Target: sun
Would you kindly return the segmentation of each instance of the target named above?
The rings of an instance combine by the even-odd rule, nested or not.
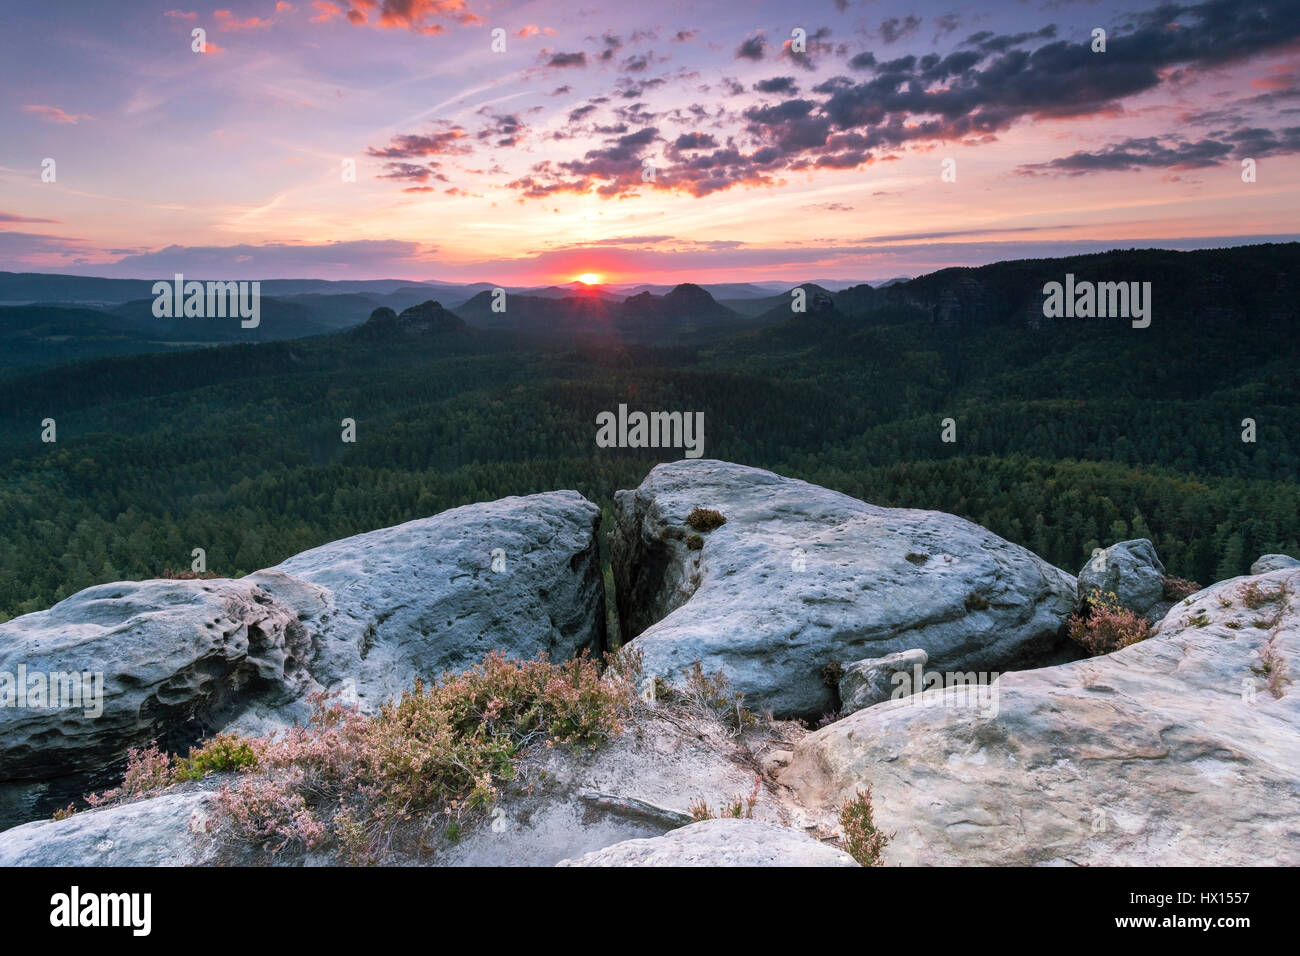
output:
[[[594,273],[584,273],[577,276],[577,281],[585,285],[591,285],[600,284],[602,277],[600,274]]]

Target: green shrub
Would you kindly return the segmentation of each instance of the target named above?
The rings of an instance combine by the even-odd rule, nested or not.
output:
[[[695,530],[701,532],[711,531],[726,523],[726,519],[718,510],[695,507],[687,517],[687,523]]]

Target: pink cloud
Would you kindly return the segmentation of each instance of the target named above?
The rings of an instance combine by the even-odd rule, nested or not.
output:
[[[315,23],[326,22],[342,16],[344,11],[338,4],[324,0],[313,0],[312,5],[318,12],[318,15],[311,17],[309,21]]]
[[[234,32],[269,28],[272,24],[271,20],[253,16],[242,20],[237,18],[227,9],[214,10],[214,16],[220,30],[227,32]]]
[[[94,118],[87,114],[70,114],[57,107],[46,105],[24,105],[23,110],[54,123],[76,124],[81,120]]]
[[[425,34],[441,34],[447,28],[436,20],[448,20],[463,24],[478,24],[484,22],[483,18],[472,12],[465,0],[381,0],[346,0],[348,7],[346,14],[348,20],[356,26],[370,25],[385,29],[406,29]],[[370,14],[376,14],[378,18],[372,22]]]
[[[187,12],[176,9],[166,11],[164,15],[169,18],[193,21],[197,18],[197,12]]]

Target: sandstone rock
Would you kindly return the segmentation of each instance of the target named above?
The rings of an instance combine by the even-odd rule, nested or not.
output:
[[[317,647],[309,669],[321,684],[331,688],[350,678],[364,709],[370,709],[409,688],[414,676],[437,677],[445,670],[462,670],[497,649],[512,657],[531,658],[544,650],[555,660],[568,659],[586,648],[597,653],[605,647],[604,593],[596,538],[600,509],[572,490],[467,505],[427,518],[337,541],[292,557],[273,569],[318,589],[304,602],[302,592],[284,597],[296,609]],[[501,571],[493,571],[494,552]]]
[[[212,794],[198,789],[186,792],[169,792],[153,798],[128,804],[80,812],[65,820],[32,822],[0,833],[0,866],[186,866],[213,863],[216,843],[203,832]]]
[[[1253,575],[1261,574],[1282,569],[1300,567],[1300,560],[1285,554],[1268,554],[1262,556],[1251,565],[1250,572]]]
[[[253,700],[272,705],[289,702],[314,684],[306,668],[312,654],[312,639],[291,611],[279,605],[252,577],[241,580],[159,580],[101,585],[79,592],[46,611],[24,615],[0,626],[0,674],[35,676],[74,672],[88,675],[81,690],[93,698],[97,680],[102,691],[102,706],[83,699],[82,706],[0,706],[0,827],[48,814],[89,790],[109,786],[127,749],[157,740],[177,748],[228,722]]]
[[[959,705],[951,689],[929,703],[913,698],[879,704],[807,736],[796,746],[794,761],[778,776],[809,806],[833,806],[872,784],[877,825],[898,834],[884,852],[888,864],[1298,865],[1300,853],[1300,695],[1280,674],[1300,669],[1300,569],[1219,582],[1172,609],[1153,638],[1105,656],[1000,677],[997,714]],[[1277,598],[1259,610],[1245,609],[1239,594],[1248,582]]]
[[[934,668],[995,671],[1022,666],[1061,652],[1058,636],[1076,603],[1076,579],[1024,550],[963,519],[935,512],[877,507],[808,483],[725,462],[701,459],[658,465],[636,490],[617,492],[612,552],[624,640],[634,637],[645,654],[647,672],[675,680],[698,657],[707,671],[723,670],[752,707],[769,707],[779,714],[821,715],[835,706],[821,671],[830,662],[884,656],[913,648],[925,649]],[[702,546],[693,550],[687,517],[695,507],[719,509],[727,523],[700,535]]]
[[[627,840],[558,864],[562,866],[657,866],[661,867],[694,866],[736,867],[777,866],[783,867],[858,866],[849,855],[790,828],[754,820],[740,819],[712,819],[683,827],[656,838]]]
[[[307,692],[345,687],[370,710],[410,686],[414,677],[437,678],[443,670],[461,670],[493,650],[529,659],[544,651],[557,660],[604,646],[604,597],[596,538],[599,508],[570,490],[472,505],[324,545],[239,580],[158,580],[101,585],[78,593],[52,608],[0,624],[0,675],[73,671],[103,674],[103,714],[91,717],[83,708],[0,707],[0,827],[47,815],[85,792],[113,784],[127,749],[154,741],[176,752],[225,728],[257,733],[305,719]]]
[[[901,672],[912,674],[917,667],[924,667],[928,661],[928,655],[922,649],[908,649],[885,657],[867,659],[846,665],[838,687],[841,699],[841,713],[846,715],[891,698],[899,686],[893,682],[894,675]],[[920,683],[914,680],[910,683],[919,687]]]
[[[1146,539],[1135,539],[1116,543],[1095,553],[1080,571],[1078,579],[1078,596],[1081,601],[1089,597],[1094,588],[1102,593],[1113,592],[1122,606],[1141,616],[1145,616],[1163,602],[1163,584],[1166,572],[1151,542]],[[1158,619],[1170,606],[1165,604],[1154,619]]]

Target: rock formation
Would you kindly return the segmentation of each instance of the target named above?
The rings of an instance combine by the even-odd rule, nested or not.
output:
[[[324,545],[242,579],[158,580],[97,585],[50,608],[0,624],[0,673],[90,672],[103,674],[103,715],[89,716],[84,708],[0,707],[0,827],[46,815],[87,791],[109,785],[128,749],[155,741],[176,752],[227,727],[258,732],[304,719],[306,693],[342,689],[371,709],[409,687],[414,679],[464,668],[494,649],[528,659],[544,651],[557,660],[604,647],[604,597],[596,538],[600,510],[575,492],[557,492],[477,504]]]
[[[822,674],[827,665],[921,648],[937,670],[1000,671],[1025,666],[1060,653],[1060,634],[1077,601],[1075,578],[965,519],[937,512],[881,508],[805,482],[730,463],[701,459],[657,465],[637,489],[616,494],[612,555],[624,641],[633,637],[644,650],[648,671],[671,680],[698,658],[706,671],[722,670],[751,705],[785,715],[818,716],[836,709],[832,686]],[[694,531],[687,519],[696,507],[720,510],[727,523],[711,531]]]
[[[898,835],[884,853],[887,864],[1228,865],[1300,865],[1300,697],[1286,680],[1287,662],[1300,661],[1300,571],[1292,569],[1217,583],[1173,607],[1151,638],[1109,655],[1000,677],[995,716],[960,703],[956,690],[875,705],[814,733],[796,745],[792,762],[777,775],[811,806],[835,804],[872,785],[877,825]],[[1245,588],[1253,582],[1266,602],[1252,609]]]

